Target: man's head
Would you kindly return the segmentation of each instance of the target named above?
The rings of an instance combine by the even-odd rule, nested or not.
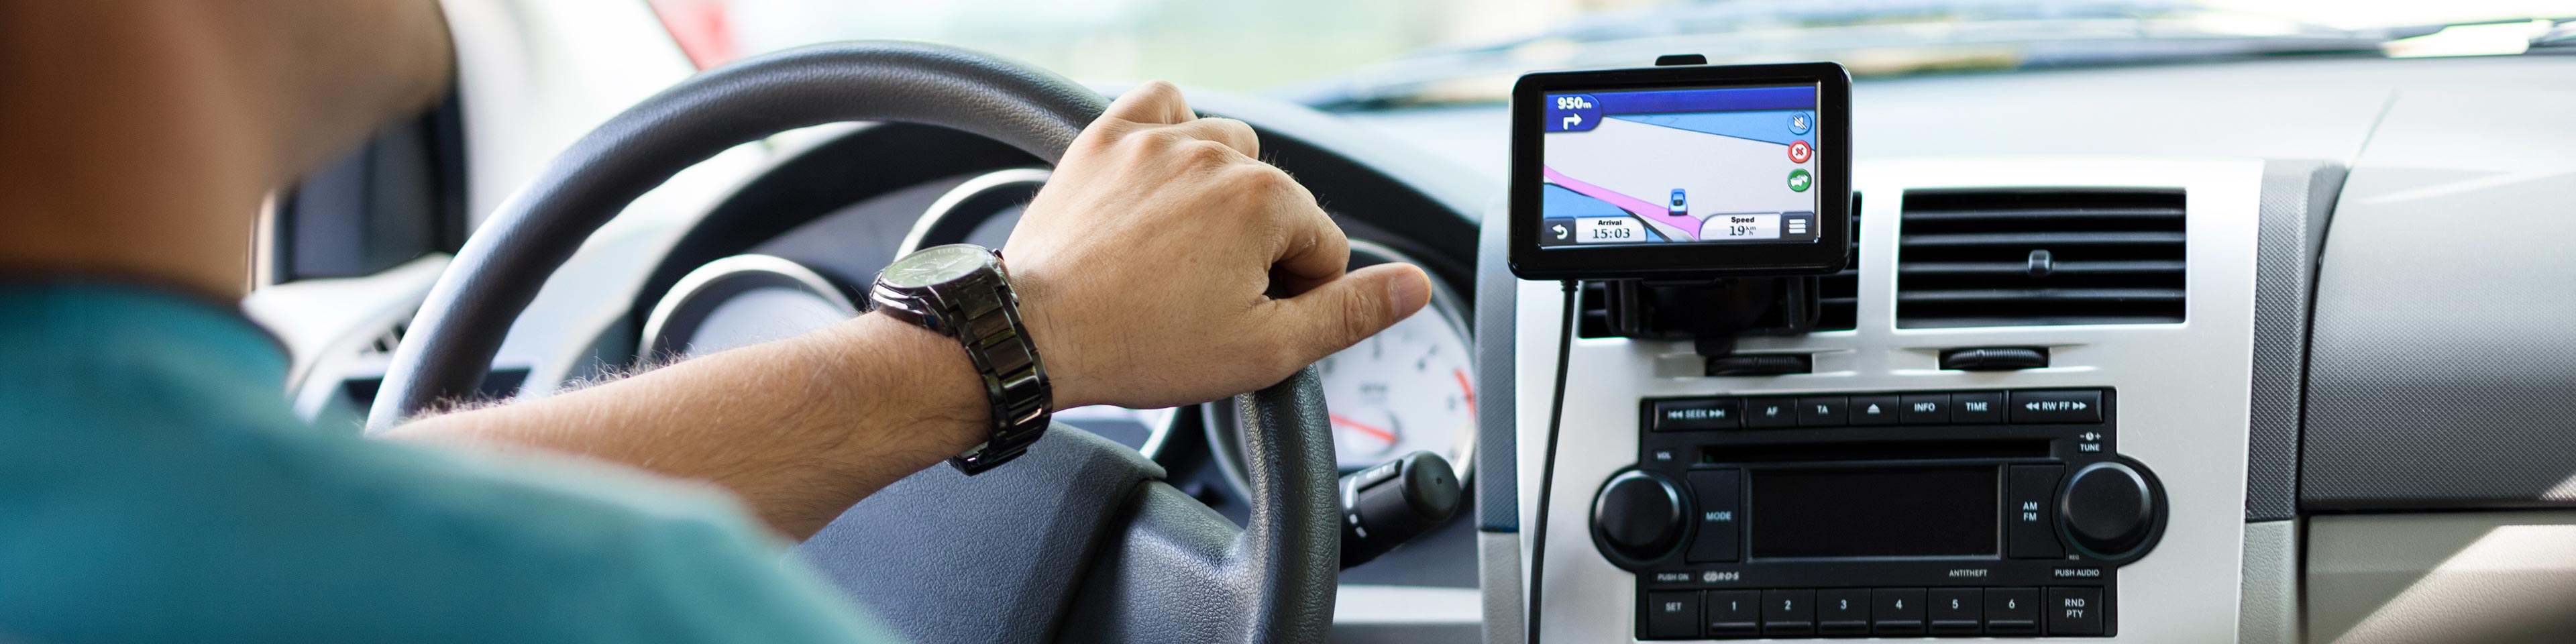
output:
[[[253,213],[261,194],[358,143],[379,124],[417,109],[444,89],[452,57],[436,0],[81,0],[0,3],[0,97],[0,193],[12,206],[0,219],[0,269],[13,272],[106,273],[176,282],[199,290],[238,291]]]

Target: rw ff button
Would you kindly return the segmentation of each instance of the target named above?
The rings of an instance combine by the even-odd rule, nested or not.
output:
[[[2102,400],[2103,392],[2099,390],[2038,390],[2010,392],[2008,407],[2011,422],[2017,424],[2066,423],[2103,423]]]

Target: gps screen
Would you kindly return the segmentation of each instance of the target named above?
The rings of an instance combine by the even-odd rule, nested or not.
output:
[[[1766,243],[1815,242],[1819,237],[1817,176],[1817,85],[1802,85],[1546,94],[1541,153],[1543,178],[1539,246],[1552,247],[1649,244]]]

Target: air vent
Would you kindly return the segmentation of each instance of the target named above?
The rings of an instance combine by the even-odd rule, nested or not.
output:
[[[2185,194],[2179,190],[2129,189],[1968,189],[1907,191],[1903,199],[1897,268],[1896,325],[1901,328],[2101,324],[2179,323],[2185,318]]]
[[[1846,266],[1841,272],[1821,278],[1820,289],[1821,310],[1815,331],[1843,331],[1856,329],[1858,276],[1861,263],[1861,249],[1859,240],[1861,228],[1861,194],[1854,193],[1852,206],[1850,244]]]
[[[407,327],[411,318],[407,316],[396,321],[388,328],[359,349],[360,355],[383,356],[389,355],[399,345],[407,331]]]

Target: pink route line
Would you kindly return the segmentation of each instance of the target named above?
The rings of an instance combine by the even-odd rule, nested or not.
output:
[[[1668,206],[1649,202],[1578,180],[1573,179],[1552,168],[1542,165],[1543,178],[1568,189],[1612,204],[1638,216],[1657,220],[1694,235],[1698,234],[1701,221],[1687,216],[1672,216]]]

